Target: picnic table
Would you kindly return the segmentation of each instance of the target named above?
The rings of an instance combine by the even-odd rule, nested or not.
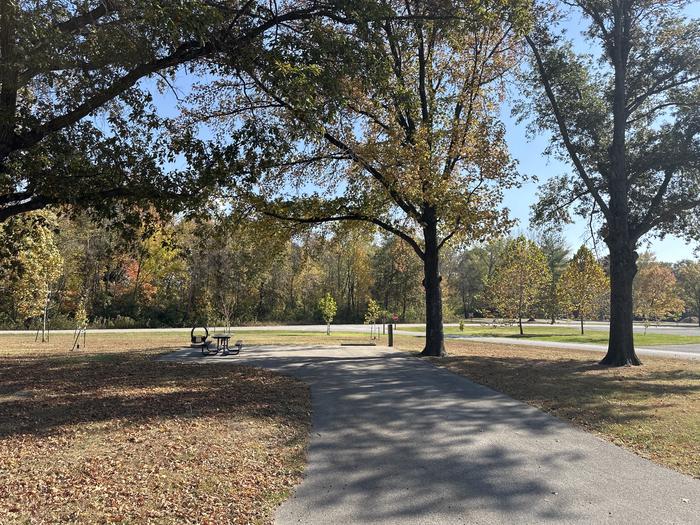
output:
[[[211,338],[216,340],[216,353],[221,351],[223,356],[228,354],[235,355],[239,354],[242,346],[242,341],[236,341],[233,352],[230,348],[229,343],[232,336],[229,334],[214,334]]]

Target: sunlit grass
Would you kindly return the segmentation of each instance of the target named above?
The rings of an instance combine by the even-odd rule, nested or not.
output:
[[[524,335],[520,336],[518,326],[483,326],[465,325],[462,332],[458,327],[445,327],[445,335],[456,335],[486,337],[507,337],[517,339],[527,339],[556,342],[598,344],[603,345],[608,343],[608,332],[600,330],[588,330],[582,335],[579,328],[524,324]],[[645,334],[635,333],[635,344],[642,346],[651,346],[685,344],[700,344],[700,336],[693,336],[669,334],[650,333]],[[408,327],[401,330],[417,332],[425,332],[422,327]]]

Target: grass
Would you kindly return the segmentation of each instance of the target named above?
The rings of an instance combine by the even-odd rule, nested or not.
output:
[[[0,513],[3,523],[268,523],[272,510],[301,478],[310,423],[309,391],[305,384],[285,376],[251,368],[169,363],[153,360],[158,354],[183,345],[189,334],[102,334],[88,334],[86,349],[70,352],[71,336],[53,335],[49,344],[34,343],[33,336],[0,336]]]
[[[465,325],[464,331],[460,331],[458,327],[445,327],[445,334],[486,337],[507,337],[517,339],[528,339],[555,342],[580,343],[607,345],[608,341],[608,332],[600,330],[588,330],[583,336],[578,328],[540,325],[524,325],[524,335],[520,336],[518,326],[481,326]],[[637,333],[635,337],[635,342],[639,347],[650,346],[686,344],[700,344],[700,336],[650,333],[645,334]],[[401,330],[424,332],[424,328],[418,327],[408,327]]]
[[[596,365],[598,355],[590,352],[516,345],[500,345],[465,341],[447,340],[448,357],[431,360],[436,364],[559,417],[656,462],[700,479],[700,362],[646,357],[642,367],[606,368]],[[401,340],[401,346],[418,351],[419,341]]]

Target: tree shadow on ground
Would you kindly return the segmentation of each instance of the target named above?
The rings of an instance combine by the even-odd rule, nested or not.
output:
[[[640,468],[640,482],[621,487],[603,480],[614,480],[619,466],[639,466],[638,459],[538,410],[427,362],[391,352],[382,355],[380,350],[349,350],[336,356],[333,349],[301,347],[280,355],[261,347],[252,349],[246,362],[296,376],[311,383],[314,406],[314,424],[306,479],[297,492],[297,498],[283,506],[278,517],[279,522],[338,523],[388,523],[465,522],[591,523],[609,519],[607,509],[620,505],[633,517],[638,511],[632,503],[641,492],[649,499],[639,507],[650,508],[661,505],[644,485],[646,462]],[[574,372],[588,379],[590,372],[584,368]],[[525,361],[519,361],[514,369],[525,366]]]
[[[314,403],[314,424],[306,480],[297,493],[303,507],[284,507],[278,517],[282,523],[298,519],[311,522],[385,523],[424,523],[434,511],[456,521],[476,512],[501,516],[512,512],[532,516],[532,520],[548,519],[566,521],[576,515],[564,504],[547,501],[558,488],[547,482],[546,475],[534,477],[527,470],[532,461],[538,462],[544,472],[563,468],[581,459],[577,452],[569,450],[536,450],[536,443],[553,439],[565,424],[525,405],[423,362],[400,355],[342,357],[323,354],[328,348],[318,347],[318,356],[307,346],[298,355],[259,357],[254,360],[256,365],[294,375],[311,383]],[[508,445],[513,432],[531,437],[534,448],[526,453]]]
[[[539,359],[531,357],[480,355],[454,355],[441,360],[441,364],[453,371],[515,397],[548,409],[566,410],[570,413],[585,413],[589,419],[585,422],[594,426],[601,422],[610,423],[629,424],[649,418],[651,413],[661,406],[659,401],[676,395],[679,401],[700,395],[700,371],[696,367],[684,368],[681,363],[659,367],[641,367],[613,369],[580,359],[557,358]]]
[[[581,510],[580,497],[567,473],[585,464],[584,477],[604,445],[594,441],[589,452],[574,441],[588,438],[573,434],[568,424],[490,389],[468,381],[427,362],[397,354],[375,355],[349,350],[341,358],[333,350],[320,345],[279,353],[275,347],[246,348],[240,356],[203,358],[198,351],[183,351],[175,357],[189,363],[153,361],[125,353],[100,364],[72,360],[19,363],[9,374],[4,367],[0,373],[15,394],[0,404],[2,422],[13,416],[15,421],[0,424],[0,437],[25,432],[43,434],[66,425],[118,419],[128,424],[174,417],[221,416],[235,418],[238,414],[280,418],[280,424],[294,413],[294,396],[279,396],[286,379],[245,365],[267,368],[302,379],[312,386],[314,428],[306,479],[297,492],[298,505],[293,501],[282,508],[279,521],[422,523],[446,518],[450,521],[503,522],[515,515],[523,522],[591,522],[590,515]],[[569,364],[570,376],[591,382],[591,370]],[[499,364],[516,375],[526,369],[525,359]],[[539,380],[554,381],[555,371],[542,362],[533,366],[549,371]],[[466,362],[478,371],[486,362],[474,357]],[[621,487],[620,501],[636,501],[623,493],[636,487]],[[28,391],[31,397],[17,397],[17,391]],[[232,401],[221,407],[222,396]]]

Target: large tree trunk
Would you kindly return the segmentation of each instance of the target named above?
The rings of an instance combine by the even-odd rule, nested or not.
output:
[[[611,56],[615,70],[614,94],[612,103],[613,117],[613,132],[612,143],[609,149],[611,170],[608,182],[609,200],[609,216],[607,222],[608,232],[605,239],[610,251],[611,310],[609,344],[607,354],[600,364],[611,366],[641,365],[634,351],[633,316],[633,280],[637,270],[636,239],[631,239],[629,224],[629,185],[626,163],[627,96],[626,89],[626,79],[628,55],[630,47],[625,26],[629,21],[630,12],[628,2],[618,2],[615,8],[615,26],[612,35]]]
[[[636,260],[637,256],[636,252],[628,246],[617,246],[610,244],[610,276],[611,294],[610,305],[611,309],[609,343],[607,354],[599,364],[610,366],[619,366],[640,365],[641,363],[636,354],[634,348],[633,317],[633,280],[637,270]]]
[[[439,252],[437,234],[437,222],[432,219],[424,229],[425,246],[424,265],[424,278],[423,283],[425,291],[426,311],[426,343],[421,355],[426,356],[445,356],[442,310],[441,283],[441,277],[439,271]]]

